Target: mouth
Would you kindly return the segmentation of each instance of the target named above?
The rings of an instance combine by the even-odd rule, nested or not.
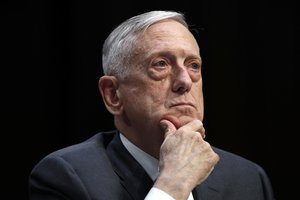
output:
[[[177,102],[179,103],[172,104],[171,107],[191,107],[195,108],[195,105],[193,103],[189,102]]]

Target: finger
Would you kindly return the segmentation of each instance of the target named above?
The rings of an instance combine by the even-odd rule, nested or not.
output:
[[[197,134],[201,135],[204,140],[205,138],[206,137],[204,128],[202,129],[200,130],[202,131],[196,131]]]
[[[204,140],[205,136],[206,138],[205,130],[206,129],[202,126],[197,132],[199,132]]]
[[[176,130],[176,128],[173,123],[168,120],[164,119],[160,121],[160,125],[163,129],[165,133],[165,139],[168,135],[173,134]]]
[[[190,122],[179,128],[178,130],[185,132],[196,131],[200,132],[202,136],[204,134],[204,130],[203,123],[199,120],[194,120]]]

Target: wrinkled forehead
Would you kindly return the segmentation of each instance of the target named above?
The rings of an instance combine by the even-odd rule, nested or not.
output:
[[[150,53],[154,51],[173,51],[180,50],[190,54],[198,55],[200,57],[199,47],[197,42],[194,36],[185,26],[178,22],[173,20],[165,20],[156,23],[148,27],[148,29],[141,34],[137,40],[135,52],[138,53]]]

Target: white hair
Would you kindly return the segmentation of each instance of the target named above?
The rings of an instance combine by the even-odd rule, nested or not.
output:
[[[138,37],[151,25],[160,21],[168,19],[172,19],[182,24],[188,28],[188,24],[186,23],[184,15],[181,13],[173,11],[151,11],[133,17],[128,19],[115,28],[110,34],[105,41],[103,45],[102,54],[102,63],[103,71],[105,75],[113,75],[119,78],[124,78],[129,70],[130,66],[130,59],[135,47]]]

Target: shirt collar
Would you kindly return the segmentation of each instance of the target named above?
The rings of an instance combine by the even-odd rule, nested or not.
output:
[[[122,142],[125,147],[129,152],[137,161],[145,170],[149,176],[150,176],[153,181],[158,177],[158,172],[159,174],[158,168],[159,164],[158,160],[142,150],[129,141],[121,132],[120,134],[120,138]]]

